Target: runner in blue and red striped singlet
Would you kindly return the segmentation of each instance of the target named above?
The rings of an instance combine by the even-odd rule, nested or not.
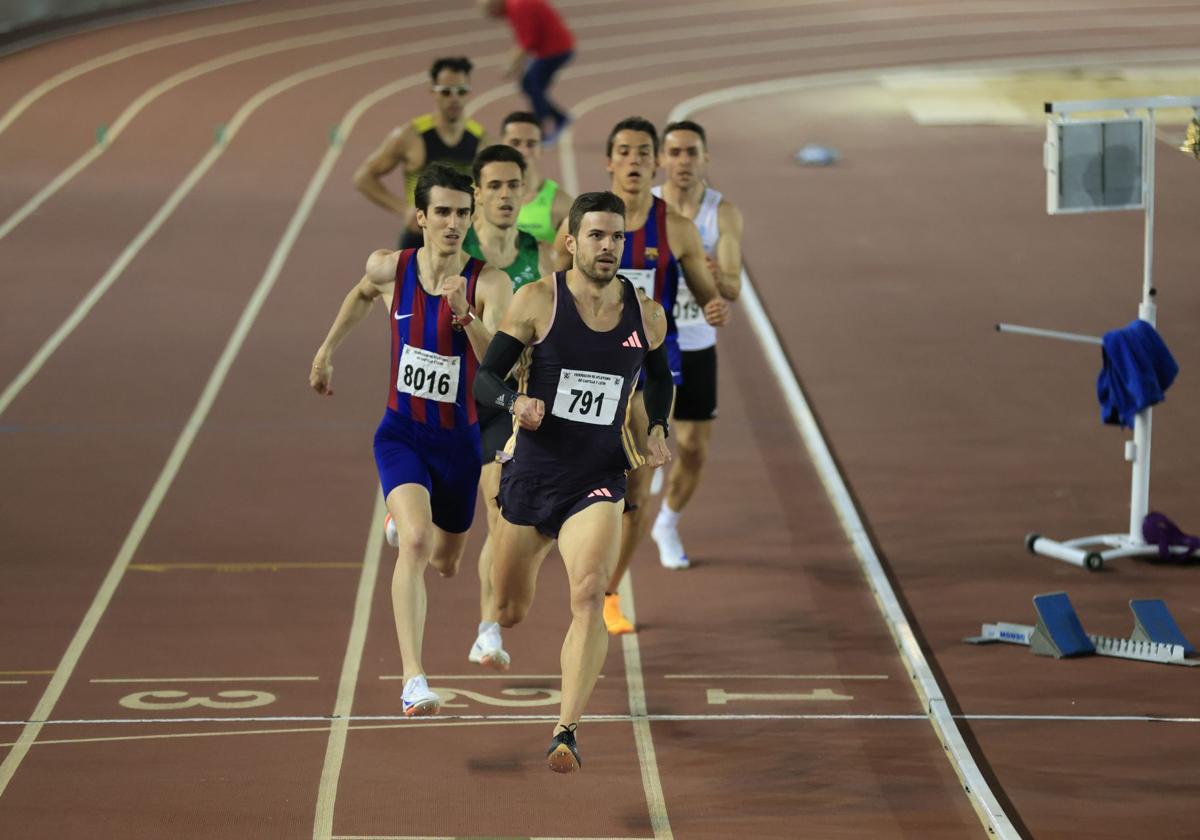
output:
[[[368,260],[366,274],[347,296],[313,362],[309,384],[320,394],[332,395],[332,355],[353,327],[367,315],[376,299],[388,302],[391,360],[387,407],[375,436],[375,458],[389,515],[386,523],[388,542],[399,549],[392,583],[393,605],[404,670],[403,711],[406,716],[434,714],[439,700],[426,684],[420,650],[426,599],[423,576],[426,565],[432,565],[446,578],[456,573],[474,513],[476,488],[481,468],[480,434],[473,388],[476,372],[512,294],[508,275],[464,254],[461,249],[474,209],[472,179],[440,164],[425,169],[414,191],[418,225],[423,229],[424,247],[399,251],[375,251]]]
[[[676,385],[681,374],[677,329],[673,314],[681,268],[686,285],[700,306],[706,322],[718,327],[728,319],[728,305],[719,295],[695,224],[651,193],[657,163],[658,137],[654,125],[641,117],[629,117],[615,124],[607,140],[607,169],[611,176],[611,190],[624,201],[627,239],[619,273],[663,307],[668,321],[665,345]],[[639,541],[647,533],[649,521],[645,510],[652,471],[635,466],[629,475],[619,561],[606,593],[605,618],[609,632],[615,635],[634,631],[634,626],[621,612],[617,590]],[[630,399],[629,428],[639,449],[645,446],[646,412],[640,391]],[[562,261],[564,230],[560,230],[556,248]]]

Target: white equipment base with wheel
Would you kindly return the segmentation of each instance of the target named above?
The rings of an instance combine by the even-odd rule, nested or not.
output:
[[[1156,322],[1156,290],[1152,284],[1155,148],[1155,113],[1157,109],[1187,107],[1200,116],[1200,97],[1154,97],[1135,99],[1046,103],[1046,112],[1051,115],[1045,161],[1048,177],[1048,209],[1050,213],[1141,208],[1145,215],[1144,256],[1142,297],[1137,317],[1153,326]],[[1056,179],[1063,164],[1056,127],[1073,124],[1072,114],[1114,111],[1125,111],[1127,123],[1141,113],[1142,135],[1141,183],[1140,200],[1118,206],[1062,207],[1055,192]],[[1026,536],[1026,548],[1033,553],[1059,560],[1093,571],[1100,570],[1108,560],[1130,557],[1147,557],[1158,555],[1158,546],[1145,543],[1142,534],[1142,523],[1149,510],[1149,487],[1151,444],[1152,409],[1146,408],[1135,416],[1133,438],[1125,443],[1125,459],[1132,464],[1129,529],[1127,533],[1097,535],[1059,541],[1037,534]],[[1102,344],[1102,338],[1006,324],[998,324],[996,330],[1091,344]]]

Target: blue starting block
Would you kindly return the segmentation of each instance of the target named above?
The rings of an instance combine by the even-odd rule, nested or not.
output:
[[[1062,658],[1096,654],[1096,647],[1086,632],[1066,592],[1057,592],[1034,596],[1033,601],[1037,614],[1037,622],[1030,639],[1030,646],[1034,654]]]
[[[1197,649],[1185,638],[1166,606],[1164,601],[1160,599],[1130,600],[1129,605],[1134,615],[1135,625],[1132,635],[1134,640],[1165,644],[1177,645],[1183,648],[1185,656],[1196,656]]]
[[[1188,659],[1196,654],[1196,648],[1185,638],[1162,599],[1131,600],[1129,604],[1134,616],[1135,626],[1130,638],[1113,638],[1087,633],[1066,592],[1038,594],[1033,600],[1037,615],[1037,624],[1032,626],[1001,622],[983,625],[981,635],[964,639],[967,643],[980,644],[999,642],[1028,645],[1035,654],[1059,658],[1098,655],[1177,665],[1200,666],[1200,659]]]

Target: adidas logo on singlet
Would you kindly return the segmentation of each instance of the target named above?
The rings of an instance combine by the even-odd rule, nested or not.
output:
[[[640,340],[635,330],[628,339],[622,342],[621,346],[632,348],[641,348],[644,346]]]

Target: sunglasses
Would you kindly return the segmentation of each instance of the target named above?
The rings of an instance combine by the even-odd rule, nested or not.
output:
[[[467,95],[470,91],[470,86],[459,86],[433,85],[432,90],[443,97],[448,97],[452,95],[463,96]]]

